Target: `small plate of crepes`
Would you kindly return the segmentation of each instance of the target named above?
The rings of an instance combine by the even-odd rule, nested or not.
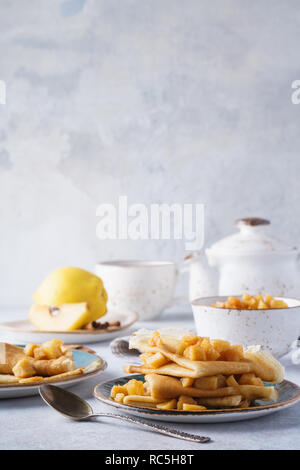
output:
[[[63,344],[61,340],[57,339],[53,339],[41,344],[28,344],[25,346],[19,346],[5,342],[0,343],[0,398],[11,398],[28,396],[38,394],[38,387],[43,384],[50,383],[64,387],[71,386],[98,374],[106,368],[107,364],[101,357],[84,350],[77,350]]]
[[[130,338],[129,347],[140,351],[141,365],[124,365],[124,373],[134,374],[100,383],[94,390],[95,397],[106,404],[117,408],[121,411],[146,418],[165,421],[206,423],[238,421],[264,416],[292,405],[300,400],[300,387],[284,379],[284,368],[274,357],[259,346],[251,346],[246,349],[241,345],[232,345],[226,340],[204,338],[191,334],[181,337],[156,332],[136,332]]]

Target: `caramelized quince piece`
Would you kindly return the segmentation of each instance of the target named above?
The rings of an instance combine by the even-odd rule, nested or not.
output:
[[[194,379],[192,378],[181,378],[180,380],[182,384],[182,385],[184,388],[188,387],[192,387],[194,383]]]
[[[155,331],[149,341],[149,345],[152,346],[162,346],[162,340],[159,332],[157,331]]]
[[[272,301],[274,300],[272,296],[267,293],[265,295],[265,299],[266,305],[267,303],[270,307]]]
[[[191,334],[189,334],[185,336],[182,338],[182,342],[183,341],[188,345],[192,345],[196,344],[199,340],[200,338],[198,336]]]
[[[225,351],[221,353],[220,358],[220,360],[228,361],[233,362],[238,362],[244,359],[243,351],[243,347],[240,345],[234,345],[230,347],[230,349]]]
[[[149,397],[151,394],[151,390],[149,384],[150,383],[144,382],[143,385],[143,395],[146,396],[148,395]]]
[[[280,300],[273,299],[270,304],[271,308],[287,308],[288,306],[284,301]]]
[[[33,355],[34,359],[38,360],[42,360],[47,359],[46,353],[45,352],[42,346],[38,347],[33,350]]]
[[[252,299],[250,298],[252,298],[250,294],[246,293],[245,292],[242,296],[242,300],[243,302],[247,302],[248,301]]]
[[[63,341],[59,339],[53,339],[51,340],[46,342],[42,344],[42,348],[44,351],[47,358],[48,359],[54,359],[58,358],[63,355],[62,347],[63,345]]]
[[[204,406],[199,405],[195,404],[193,404],[183,403],[183,411],[205,411],[207,408]]]
[[[229,375],[231,376],[228,376],[226,380],[227,386],[232,387],[239,387],[239,383],[238,383],[233,375]]]
[[[143,382],[135,379],[131,379],[125,386],[128,395],[139,395],[143,396],[144,395],[144,391]]]
[[[150,367],[155,369],[160,367],[168,363],[169,361],[162,353],[158,352],[154,354],[151,354],[149,357],[145,358],[145,364]]]
[[[268,306],[264,301],[260,300],[258,304],[257,309],[268,309]]]
[[[36,344],[27,344],[24,348],[24,352],[26,356],[33,357],[34,357],[34,351],[35,349],[40,347],[40,345]]]
[[[175,410],[177,407],[177,402],[176,398],[175,398],[168,401],[157,404],[156,406],[158,409],[167,410]]]
[[[220,353],[229,349],[230,349],[230,342],[228,341],[218,339],[216,340],[212,340],[211,343],[215,350],[219,352]]]
[[[188,334],[182,338],[180,343],[178,347],[177,348],[177,354],[182,355],[184,354],[185,349],[189,346],[194,345],[198,342],[200,338],[197,336],[192,334]]]
[[[215,361],[220,357],[220,353],[214,348],[209,338],[204,338],[201,343],[201,346],[204,350],[206,354],[206,360],[210,360]]]
[[[213,390],[217,389],[218,385],[218,380],[217,376],[211,376],[207,377],[203,377],[195,379],[194,386],[196,388],[202,389],[205,390]]]
[[[192,404],[196,405],[197,404],[195,400],[191,397],[189,396],[185,396],[183,395],[179,397],[177,404],[177,410],[183,410],[183,404]]]
[[[148,363],[146,362],[148,358],[150,358],[152,355],[152,353],[141,353],[143,354],[139,354],[141,355],[139,356],[142,361],[145,365]]]
[[[260,294],[262,293],[258,294],[255,296],[254,297],[259,303],[260,300],[264,302],[264,298],[262,294]]]
[[[123,403],[123,398],[124,400],[125,394],[123,393],[117,393],[114,399],[115,399],[116,402]]]
[[[241,301],[241,300],[235,297],[228,297],[227,302],[227,308],[232,308],[237,309],[242,308]]]
[[[15,366],[14,366],[12,370],[14,374],[16,377],[25,378],[31,377],[35,375],[36,375],[36,371],[34,367],[33,366],[33,361],[30,357],[25,357],[17,362]]]
[[[246,374],[242,374],[238,381],[240,385],[249,385],[264,386],[263,382],[260,377],[256,377],[254,373],[244,373]]]
[[[257,377],[254,377],[252,380],[250,385],[260,386],[264,386],[264,384],[261,378]]]
[[[258,300],[255,298],[251,298],[248,302],[248,308],[251,309],[257,309],[258,304]]]
[[[217,374],[217,388],[222,388],[226,386],[226,378],[223,374],[219,374],[218,376]]]
[[[197,344],[195,344],[186,347],[183,354],[184,356],[185,357],[193,361],[203,361],[207,360],[205,351],[202,347]]]
[[[210,306],[220,308],[226,308],[226,306],[225,302],[218,301]]]
[[[128,395],[127,388],[124,386],[120,385],[116,385],[112,387],[110,395],[111,398],[115,398],[117,394],[121,393],[125,395]]]

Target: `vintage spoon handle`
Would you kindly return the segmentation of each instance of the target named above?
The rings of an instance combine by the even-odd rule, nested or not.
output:
[[[194,442],[201,443],[206,443],[211,441],[210,437],[201,436],[188,433],[176,430],[171,429],[161,425],[151,423],[129,416],[125,415],[121,415],[110,413],[96,413],[98,414],[89,415],[88,418],[97,417],[107,417],[117,419],[143,426],[154,431],[173,437]]]

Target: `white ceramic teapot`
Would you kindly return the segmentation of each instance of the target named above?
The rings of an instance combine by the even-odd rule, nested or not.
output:
[[[255,218],[244,218],[237,221],[238,232],[217,242],[205,250],[206,255],[197,253],[189,256],[186,260],[190,265],[190,291],[189,296],[190,300],[200,297],[215,295],[237,295],[247,292],[253,294],[261,292],[276,296],[295,297],[300,299],[300,273],[298,263],[299,252],[297,248],[288,245],[273,237],[267,235],[267,226],[271,223],[265,219]]]

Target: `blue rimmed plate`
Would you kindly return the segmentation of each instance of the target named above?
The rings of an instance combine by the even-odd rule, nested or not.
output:
[[[47,382],[67,388],[77,384],[94,376],[106,369],[107,363],[98,355],[76,350],[72,350],[76,368],[84,368],[83,373],[79,375],[75,375],[56,380],[54,376],[52,380]],[[33,383],[8,385],[4,384],[0,384],[0,399],[30,396],[38,394],[38,387],[44,382],[37,382]]]
[[[246,409],[242,408],[210,410],[199,412],[177,411],[169,411],[125,405],[114,401],[110,397],[111,388],[115,385],[123,385],[129,380],[133,378],[144,381],[144,375],[130,375],[103,382],[97,385],[94,389],[94,396],[102,402],[110,406],[117,408],[123,412],[148,419],[173,422],[192,423],[206,423],[229,422],[246,420],[265,416],[293,405],[300,400],[300,387],[294,383],[284,380],[281,384],[277,386],[279,395],[277,403],[271,402],[256,401],[257,405]]]

